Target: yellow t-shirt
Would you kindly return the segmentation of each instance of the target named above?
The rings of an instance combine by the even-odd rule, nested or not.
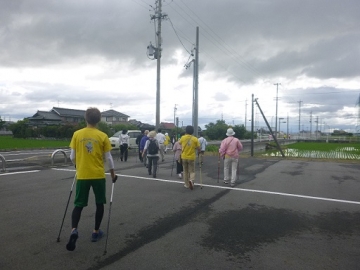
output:
[[[168,145],[170,141],[170,137],[167,135],[165,135],[165,139],[164,144],[166,147]]]
[[[187,134],[183,136],[182,136],[179,142],[181,144],[182,148],[182,152],[181,157],[182,159],[195,160],[196,158],[196,154],[195,150],[200,147],[200,144],[198,140],[195,136]]]
[[[111,151],[111,145],[108,137],[105,133],[95,128],[91,128],[87,127],[82,129],[75,132],[74,133],[69,147],[75,150],[75,154],[77,174],[77,180],[100,179],[105,178],[104,153]]]

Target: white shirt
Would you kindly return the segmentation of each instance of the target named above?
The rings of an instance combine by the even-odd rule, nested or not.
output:
[[[206,149],[207,144],[207,140],[205,138],[201,137],[198,139],[198,140],[200,144],[201,151],[205,151]]]
[[[130,139],[129,135],[125,134],[120,134],[119,137],[119,145],[125,144],[129,144],[129,137]]]
[[[159,144],[163,144],[165,140],[166,139],[164,134],[160,133],[157,133],[156,136],[157,137],[155,137]]]

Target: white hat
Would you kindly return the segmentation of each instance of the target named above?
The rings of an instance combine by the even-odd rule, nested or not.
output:
[[[165,133],[165,136],[168,136],[168,133]]]
[[[235,135],[235,133],[232,128],[228,128],[230,129],[227,129],[227,133],[226,134],[227,136],[231,136]]]

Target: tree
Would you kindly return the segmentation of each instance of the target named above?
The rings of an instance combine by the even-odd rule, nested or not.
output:
[[[30,128],[28,124],[28,120],[24,119],[25,120],[20,120],[10,125],[9,128],[12,132],[14,137],[17,138],[23,138],[34,137],[36,136],[36,132],[31,128]]]
[[[206,131],[206,136],[211,140],[221,140],[225,138],[226,136],[226,132],[229,126],[226,124],[224,120],[217,120],[215,124],[211,122],[207,125],[205,125]]]
[[[1,130],[5,123],[6,122],[2,120],[0,116],[0,130]]]
[[[113,135],[113,133],[109,125],[105,122],[101,121],[102,122],[99,122],[97,126],[99,130],[105,133],[109,136]]]

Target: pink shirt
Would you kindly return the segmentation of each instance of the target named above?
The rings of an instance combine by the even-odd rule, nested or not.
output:
[[[220,146],[219,151],[221,157],[228,156],[232,158],[237,158],[239,157],[239,153],[243,148],[243,147],[240,141],[236,138],[232,136],[229,136],[222,141]]]

